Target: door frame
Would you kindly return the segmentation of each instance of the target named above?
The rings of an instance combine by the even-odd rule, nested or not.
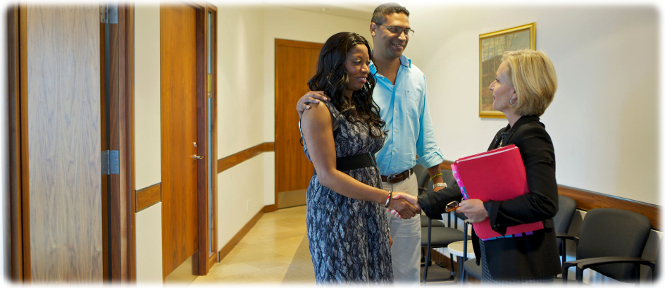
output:
[[[197,9],[197,50],[199,50],[199,26],[203,26],[203,77],[205,82],[203,86],[203,99],[197,98],[197,137],[202,144],[198,148],[199,155],[204,155],[205,161],[199,161],[197,171],[201,171],[198,176],[198,211],[199,227],[198,231],[199,251],[207,251],[207,246],[211,247],[210,253],[198,253],[198,275],[207,275],[212,266],[219,261],[217,245],[217,147],[217,40],[217,7],[209,3],[204,3],[201,16]],[[212,183],[211,199],[208,199],[207,186],[208,180]],[[212,224],[208,220],[208,209],[209,203],[212,208]],[[207,73],[208,57],[210,57],[210,74]],[[206,123],[209,116],[211,120],[210,132]],[[211,107],[208,107],[207,98],[211,99]],[[208,143],[212,143],[209,154]],[[210,225],[212,235],[207,232]],[[211,24],[211,30],[207,25],[209,20]],[[202,17],[203,25],[199,25]],[[212,135],[212,139],[208,139],[208,135]],[[212,161],[210,166],[205,164]],[[200,104],[203,109],[198,109]],[[208,19],[209,13],[212,18]],[[210,39],[206,36],[210,34]],[[204,165],[204,169],[199,168]],[[210,241],[212,236],[212,244]]]
[[[117,78],[112,79],[113,87],[110,97],[111,116],[110,127],[110,149],[119,151],[120,159],[120,174],[108,176],[109,186],[109,204],[108,219],[102,223],[104,231],[108,231],[108,242],[104,248],[108,253],[104,263],[104,280],[114,283],[127,282],[134,282],[136,278],[134,183],[133,106],[134,4],[118,5],[118,16],[117,37],[112,37],[111,65],[118,65]],[[31,282],[30,259],[30,222],[28,206],[29,200],[29,183],[27,119],[27,94],[27,69],[21,68],[27,66],[27,20],[22,11],[27,8],[26,4],[14,4],[8,8],[9,96],[9,126],[10,149],[9,153],[10,187],[10,238],[11,270],[10,279],[18,283]],[[104,57],[103,51],[99,57]]]
[[[193,271],[198,275],[206,275],[212,266],[218,261],[217,246],[217,169],[216,165],[217,153],[217,83],[216,79],[217,73],[217,57],[216,53],[217,41],[216,33],[212,33],[212,51],[208,50],[208,33],[207,16],[209,11],[215,15],[213,27],[213,32],[216,32],[217,7],[209,3],[194,1],[183,1],[182,3],[194,8],[196,12],[196,66],[197,75],[196,82],[197,88],[196,111],[197,147],[197,155],[203,155],[205,161],[197,161],[197,190],[198,248],[194,255]],[[213,230],[213,242],[209,242],[207,209],[209,202],[207,191],[208,176],[212,176],[212,198],[213,218],[211,223]],[[208,128],[206,124],[208,113],[207,96],[212,98],[211,116],[212,132],[212,146],[211,153],[208,153]],[[207,56],[212,52],[212,69],[213,77],[209,79],[207,71]],[[212,247],[212,253],[200,253],[206,250],[209,243]],[[206,165],[210,159],[215,160],[208,171],[208,165]],[[208,87],[210,87],[211,94],[207,95]]]

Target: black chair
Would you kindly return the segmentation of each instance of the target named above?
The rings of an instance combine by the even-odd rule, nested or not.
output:
[[[416,175],[418,184],[419,195],[427,191],[428,187],[428,183],[430,183],[429,176],[426,168],[419,164],[414,166],[414,174]],[[428,217],[422,214],[420,218],[421,220],[421,227],[428,227],[430,222]],[[431,221],[433,227],[445,227],[444,223],[437,221]]]
[[[577,207],[574,199],[565,196],[559,195],[557,214],[553,218],[555,230],[558,236],[567,233],[569,228],[575,211]],[[467,260],[467,248],[465,244],[464,248],[464,252],[461,265],[462,277],[463,281],[467,280],[468,276],[469,275],[477,279],[481,279],[482,275],[482,269],[481,265],[477,265],[475,259]],[[465,220],[464,235],[467,236],[468,227],[472,223],[468,223],[465,216],[460,213],[456,213],[458,217]],[[559,243],[559,255],[563,255],[565,261],[565,241],[561,240]],[[464,241],[467,241],[466,236]]]
[[[423,278],[423,283],[426,283],[427,279],[428,270],[431,260],[431,252],[432,248],[442,248],[447,247],[451,242],[461,241],[464,237],[463,232],[457,229],[449,227],[433,227],[432,223],[432,219],[428,219],[428,227],[427,231],[421,230],[421,246],[426,247],[425,268]],[[453,179],[448,181],[454,181],[452,175],[452,171],[448,170],[442,170],[445,179]],[[428,192],[433,188],[431,180],[428,185]],[[451,267],[454,267],[453,257],[454,256],[450,255]],[[451,277],[454,277],[453,268],[451,272]],[[453,182],[446,182],[447,185],[452,185]],[[449,214],[449,223],[450,221],[450,212]],[[441,223],[440,221],[434,221]]]
[[[612,208],[598,208],[588,211],[582,223],[579,236],[562,235],[557,237],[567,240],[573,240],[577,244],[576,253],[576,261],[564,262],[562,275],[564,285],[567,281],[568,268],[576,266],[576,282],[582,283],[583,269],[591,268],[602,275],[623,282],[640,282],[640,265],[646,265],[651,268],[653,280],[655,275],[655,263],[641,258],[646,243],[650,233],[651,223],[647,217],[635,212]]]
[[[477,279],[481,279],[482,275],[482,266],[477,264],[476,263],[476,259],[468,259],[468,240],[467,236],[469,232],[468,231],[468,227],[471,225],[463,214],[458,213],[458,217],[464,219],[464,236],[463,256],[460,264],[460,268],[461,274],[460,281],[464,282],[468,281],[468,277],[469,275]]]
[[[426,168],[419,164],[416,164],[413,169],[414,169],[414,174],[416,175],[418,186],[418,194],[424,193],[427,189],[427,185],[429,181],[429,176],[428,172]]]
[[[446,227],[446,225],[441,221],[437,221],[439,220],[432,221],[425,215],[420,215],[421,223],[421,227],[428,227],[428,225],[431,225],[433,227]]]
[[[566,196],[559,195],[558,208],[557,214],[553,218],[554,225],[557,235],[566,235],[570,226],[573,217],[577,207],[577,204],[575,200]],[[563,268],[563,263],[566,259],[566,244],[564,240],[558,237],[557,243],[559,250],[559,254],[562,258],[562,270]]]

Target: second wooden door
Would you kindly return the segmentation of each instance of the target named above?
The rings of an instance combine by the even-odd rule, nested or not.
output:
[[[314,171],[313,166],[306,157],[300,144],[300,134],[298,126],[299,118],[294,108],[299,98],[309,91],[307,81],[315,74],[317,61],[321,48],[324,44],[276,39],[275,44],[275,136],[275,187],[276,191],[275,200],[278,208],[305,204],[305,191]]]
[[[196,10],[188,5],[179,5],[162,5],[160,9],[161,75],[161,134],[162,184],[162,226],[163,272],[164,278],[193,255],[198,250],[197,191],[197,159],[193,157],[197,152],[197,120],[197,75]]]

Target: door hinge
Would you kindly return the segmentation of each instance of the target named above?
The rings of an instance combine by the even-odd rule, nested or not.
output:
[[[106,175],[119,174],[119,150],[107,150],[102,152],[102,175]]]
[[[116,2],[110,2],[106,3],[100,4],[100,23],[117,24],[118,22],[118,3]]]

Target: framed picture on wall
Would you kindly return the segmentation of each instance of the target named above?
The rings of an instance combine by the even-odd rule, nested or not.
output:
[[[536,23],[531,23],[524,25],[479,35],[479,108],[479,117],[484,118],[505,118],[502,112],[493,109],[493,98],[492,91],[489,90],[489,85],[496,79],[496,72],[501,62],[502,55],[506,51],[510,51],[527,49],[536,50]]]

